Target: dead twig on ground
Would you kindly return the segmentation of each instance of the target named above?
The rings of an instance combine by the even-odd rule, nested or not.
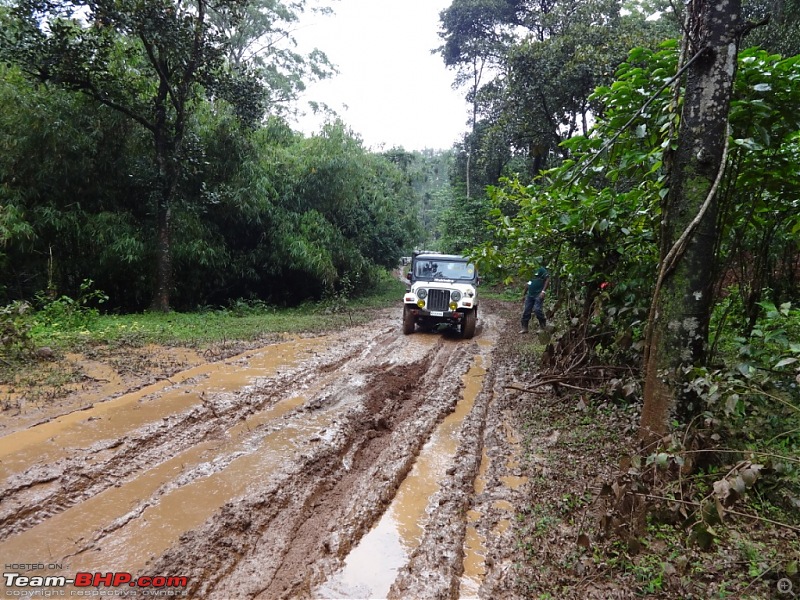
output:
[[[796,527],[788,524],[761,516],[744,513],[723,507],[724,512],[734,515],[768,523],[800,533],[800,527]],[[644,497],[650,499],[676,503],[693,506],[698,509],[702,508],[701,503],[697,502],[659,496],[651,494],[647,494],[635,492],[630,492],[637,496]]]
[[[508,385],[503,388],[507,389],[519,391],[527,393],[540,394],[546,394],[550,392],[541,390],[537,390],[528,388],[524,388],[519,386],[513,385]]]
[[[511,386],[505,386],[505,389],[512,389],[528,393],[534,393],[541,394],[548,393],[535,389],[534,388],[544,387],[545,385],[560,386],[579,391],[595,394],[600,393],[600,390],[585,388],[566,383],[561,379],[554,379],[535,383],[533,388],[522,388],[522,387],[510,385]]]

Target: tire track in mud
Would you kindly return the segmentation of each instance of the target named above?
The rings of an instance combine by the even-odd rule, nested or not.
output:
[[[387,596],[391,599],[420,598],[456,598],[458,594],[463,568],[464,555],[463,551],[467,525],[465,514],[474,501],[473,487],[481,462],[487,416],[495,394],[502,393],[496,383],[496,366],[490,365],[485,377],[483,386],[476,399],[473,407],[461,428],[461,440],[447,478],[440,482],[439,490],[429,503],[433,508],[429,513],[422,539],[391,587]]]
[[[64,449],[61,457],[50,464],[44,459],[0,482],[0,552],[19,547],[40,526],[79,515],[92,527],[84,536],[58,548],[33,544],[31,559],[72,557],[73,569],[126,570],[152,575],[179,575],[189,578],[189,598],[310,598],[315,587],[341,567],[347,555],[385,511],[433,431],[460,401],[464,376],[477,355],[492,356],[495,334],[465,341],[444,333],[401,335],[398,318],[392,317],[317,339],[317,351],[238,391],[206,393],[192,404],[159,420],[82,447]],[[473,498],[472,484],[480,464],[487,410],[496,386],[493,366],[488,368],[483,388],[463,424],[459,448],[445,479],[430,504],[423,540],[392,587],[390,597],[455,597],[462,569],[465,513]],[[224,496],[216,505],[210,500],[199,521],[186,520],[186,528],[163,534],[156,524],[160,513],[187,508],[211,492]],[[115,518],[103,521],[86,514],[95,499],[115,493],[124,498],[134,495]],[[146,397],[139,402],[158,403],[169,390],[193,395],[204,381],[196,377]],[[210,481],[214,476],[244,478],[230,489]],[[148,554],[146,535],[163,536]],[[138,481],[160,477],[156,485],[144,489]],[[125,545],[138,546],[128,554],[112,555]],[[245,363],[258,349],[233,358]],[[273,439],[280,439],[280,452],[272,452]],[[195,462],[181,463],[190,454]]]
[[[209,438],[217,437],[241,420],[273,405],[289,390],[306,385],[317,376],[313,371],[303,372],[302,365],[270,380],[270,389],[253,389],[234,398],[229,394],[209,394],[183,412],[164,417],[161,421],[127,433],[121,438],[102,440],[53,462],[40,463],[8,478],[0,489],[0,540],[21,532],[93,496],[141,471],[175,456]],[[347,348],[340,348],[318,368],[323,372],[332,372],[348,361]],[[178,385],[188,394],[192,385],[201,382],[196,378]],[[161,394],[143,395],[140,402],[157,402]],[[85,422],[93,421],[93,416],[87,416]],[[40,461],[48,460],[38,455]]]
[[[59,443],[58,434],[63,432],[55,420],[13,434],[3,441],[9,449],[16,441],[10,438],[26,436],[36,430],[49,429],[53,432],[40,435],[43,442],[19,452],[10,452],[0,460],[0,541],[29,529],[37,524],[134,477],[139,473],[178,455],[204,441],[222,437],[234,425],[273,406],[290,392],[306,389],[323,376],[335,377],[338,370],[369,351],[388,329],[374,328],[363,338],[336,336],[313,358],[253,384],[237,393],[193,393],[193,388],[204,385],[205,377],[193,377],[171,387],[148,393],[148,387],[132,394],[140,405],[161,403],[166,394],[194,396],[183,410],[170,413],[154,422],[124,431],[120,437],[102,439],[85,447],[68,448],[66,443]],[[93,422],[100,428],[102,420],[89,408],[73,426],[73,430],[86,431],[87,436],[95,434]],[[230,359],[228,363],[245,362],[258,349]],[[13,472],[14,462],[29,465],[19,472]],[[92,408],[102,408],[102,402]]]
[[[458,401],[460,379],[474,353],[474,345],[466,353],[463,344],[441,339],[422,356],[407,364],[369,366],[365,397],[343,416],[335,441],[306,457],[303,462],[274,480],[270,488],[225,506],[223,513],[199,530],[192,532],[147,570],[153,573],[168,568],[173,572],[187,572],[196,585],[190,592],[193,596],[207,598],[249,597],[272,598],[309,597],[313,585],[320,582],[336,567],[387,506],[433,429]]]

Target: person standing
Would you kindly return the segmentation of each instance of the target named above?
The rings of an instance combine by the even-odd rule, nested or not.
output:
[[[546,324],[546,320],[543,309],[543,304],[547,287],[549,283],[549,274],[547,270],[544,266],[540,266],[535,272],[532,278],[528,283],[524,297],[524,308],[521,320],[522,328],[519,333],[523,334],[528,332],[528,328],[532,313],[535,315],[539,323],[540,328],[544,328]]]

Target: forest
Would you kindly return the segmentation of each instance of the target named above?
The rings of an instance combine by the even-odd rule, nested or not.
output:
[[[321,51],[303,57],[281,43],[298,17],[302,3],[201,3],[172,11],[170,2],[103,6],[71,2],[41,5],[34,3],[3,6],[2,71],[2,198],[0,216],[0,301],[33,300],[36,295],[77,297],[85,280],[108,297],[107,308],[124,311],[189,309],[241,299],[291,306],[336,291],[369,289],[379,270],[390,268],[421,238],[423,201],[445,183],[445,159],[393,149],[382,153],[369,152],[345,123],[333,118],[317,136],[303,137],[288,125],[296,97],[306,81],[330,75],[332,67]],[[95,15],[91,23],[83,20],[87,10]],[[262,44],[272,49],[265,53],[254,53]],[[424,169],[442,169],[440,177]]]
[[[796,535],[800,484],[800,7],[797,0],[732,0],[726,3],[598,0],[456,0],[440,14],[440,55],[471,107],[464,136],[446,150],[368,150],[346,123],[334,115],[319,134],[307,137],[292,130],[291,118],[304,83],[336,72],[321,49],[302,57],[284,43],[307,3],[271,0],[138,0],[2,0],[0,6],[0,303],[9,315],[23,303],[41,306],[58,297],[103,296],[105,311],[188,311],[242,300],[288,306],[338,293],[358,295],[415,248],[465,253],[477,260],[487,285],[516,298],[534,267],[546,264],[552,278],[551,314],[565,324],[559,335],[545,341],[549,381],[595,392],[622,404],[642,401],[639,438],[645,463],[636,472],[662,481],[658,493],[693,511],[692,540],[711,545],[724,514],[756,488],[766,518]],[[740,458],[723,474],[713,459],[728,452]],[[796,576],[797,561],[780,559],[781,572]]]
[[[800,213],[798,179],[800,24],[795,3],[750,2],[622,5],[611,2],[464,2],[455,2],[443,14],[443,59],[454,68],[472,106],[471,128],[458,148],[454,167],[464,209],[458,216],[461,246],[504,285],[520,290],[537,265],[547,265],[557,294],[550,311],[568,325],[554,337],[544,334],[541,378],[558,391],[559,384],[586,401],[615,399],[622,406],[642,404],[637,419],[639,450],[621,461],[619,478],[595,497],[609,497],[600,529],[614,534],[635,556],[644,532],[665,522],[687,531],[687,546],[709,548],[723,540],[728,516],[746,505],[751,519],[774,523],[792,539],[797,533],[800,384]],[[750,575],[758,579],[797,574],[797,547],[755,551],[764,561]],[[590,550],[588,536],[577,540]]]

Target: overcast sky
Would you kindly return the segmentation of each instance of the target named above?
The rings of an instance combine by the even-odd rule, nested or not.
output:
[[[440,55],[431,53],[432,49],[440,46],[438,14],[451,4],[451,0],[340,0],[330,3],[336,14],[328,16],[307,15],[294,33],[302,53],[316,47],[325,52],[341,72],[332,78],[309,86],[301,106],[308,100],[326,102],[363,139],[367,147],[378,150],[401,146],[407,150],[448,149],[464,135],[468,114],[463,91],[452,91],[453,72],[446,69]],[[307,115],[295,127],[308,134],[318,132],[321,120]]]

